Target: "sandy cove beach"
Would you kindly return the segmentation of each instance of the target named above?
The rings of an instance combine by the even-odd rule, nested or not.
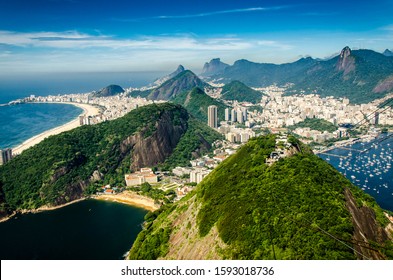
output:
[[[95,198],[94,199],[110,201],[122,203],[134,206],[143,208],[150,211],[154,211],[160,208],[155,204],[153,199],[143,196],[142,196],[130,191],[124,191],[124,192],[117,194],[110,194],[96,195],[91,198]]]
[[[12,149],[13,155],[17,155],[21,153],[25,150],[37,144],[46,138],[53,135],[59,134],[65,131],[67,131],[80,126],[79,122],[79,118],[77,118],[61,126],[51,129],[33,137],[25,141],[20,145]],[[84,110],[83,114],[90,116],[99,114],[99,108],[92,105],[82,103],[64,102],[47,102],[45,103],[67,104],[74,105]]]

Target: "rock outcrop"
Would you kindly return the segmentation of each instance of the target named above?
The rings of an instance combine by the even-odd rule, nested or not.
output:
[[[345,76],[346,75],[348,74],[352,71],[355,70],[355,61],[354,57],[351,56],[352,52],[350,48],[347,45],[341,52],[336,67],[338,71],[343,71]]]
[[[220,61],[220,58],[215,58],[210,61],[211,62],[206,62],[204,65],[201,75],[204,76],[210,76],[221,73],[226,69],[229,65]]]
[[[165,112],[155,125],[155,131],[149,136],[145,137],[149,132],[146,128],[134,135],[130,136],[123,141],[121,145],[121,149],[122,153],[126,153],[130,150],[132,154],[131,167],[132,170],[136,171],[143,167],[150,166],[154,166],[165,161],[165,160],[173,151],[177,145],[180,139],[187,130],[188,125],[187,122],[187,118],[179,118],[180,122],[176,126],[173,122],[173,117],[170,112]]]

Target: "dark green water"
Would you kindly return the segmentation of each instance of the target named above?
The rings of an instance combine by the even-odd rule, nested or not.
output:
[[[86,200],[56,210],[43,212],[35,214],[28,214],[18,215],[7,221],[0,224],[0,260],[29,259],[62,260],[111,260],[124,259],[123,255],[129,250],[138,233],[140,232],[146,210],[122,204],[104,201]]]

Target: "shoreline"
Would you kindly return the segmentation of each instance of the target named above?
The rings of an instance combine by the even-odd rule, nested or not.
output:
[[[152,211],[158,210],[160,207],[154,203],[154,200],[148,197],[142,196],[132,192],[128,191],[124,191],[124,192],[117,194],[109,194],[95,195],[91,197],[92,199],[108,201],[120,203],[145,209],[145,210]]]
[[[85,197],[80,198],[61,205],[53,206],[42,206],[36,209],[29,210],[25,209],[15,211],[8,216],[4,217],[0,219],[0,223],[5,222],[9,220],[18,214],[27,214],[31,213],[34,214],[43,212],[48,211],[56,210],[70,205],[76,203],[89,199],[101,200],[124,204],[144,209],[148,211],[154,211],[159,209],[160,207],[154,203],[154,200],[148,197],[142,196],[132,192],[128,191],[123,192],[118,194],[110,194],[96,195]]]
[[[21,144],[17,146],[12,148],[13,157],[20,154],[25,150],[39,143],[46,138],[50,136],[59,134],[63,132],[68,131],[75,128],[80,126],[79,121],[79,115],[78,117],[64,124],[43,132],[30,138],[26,140]],[[91,115],[95,115],[99,114],[99,108],[96,107],[90,104],[79,103],[67,102],[35,102],[35,104],[46,104],[44,103],[53,104],[65,104],[72,105],[79,108],[83,110],[82,114]]]
[[[0,223],[5,222],[12,218],[13,217],[18,214],[27,214],[31,213],[34,214],[47,211],[50,211],[62,208],[81,201],[88,199],[88,197],[84,197],[69,202],[61,205],[53,206],[42,206],[36,209],[29,210],[27,209],[23,209],[18,211],[14,211],[13,213],[6,217],[0,219]]]

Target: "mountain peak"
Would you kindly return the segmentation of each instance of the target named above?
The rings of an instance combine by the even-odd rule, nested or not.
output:
[[[208,62],[205,63],[201,74],[206,76],[213,75],[223,72],[229,65],[225,63],[221,62],[220,58],[215,58]]]
[[[199,79],[199,77],[189,70],[184,70],[172,78],[167,80],[158,87],[151,91],[147,98],[153,100],[169,100],[174,97],[178,94],[184,92],[192,90],[195,87],[205,88],[207,85]]]
[[[392,51],[388,49],[386,49],[383,53],[383,55],[388,56],[393,56],[393,51]]]
[[[184,69],[183,65],[179,65],[174,73],[178,72],[177,73],[176,75],[181,72],[185,71],[185,67]]]
[[[179,74],[186,70],[185,69],[182,65],[179,65],[175,71],[165,76],[154,81],[154,85],[159,86],[160,86],[167,81],[175,77]]]
[[[347,46],[343,48],[340,54],[338,62],[336,66],[337,70],[340,71],[344,71],[344,75],[346,75],[355,69],[355,61],[353,57],[351,57],[352,51],[352,50]]]

